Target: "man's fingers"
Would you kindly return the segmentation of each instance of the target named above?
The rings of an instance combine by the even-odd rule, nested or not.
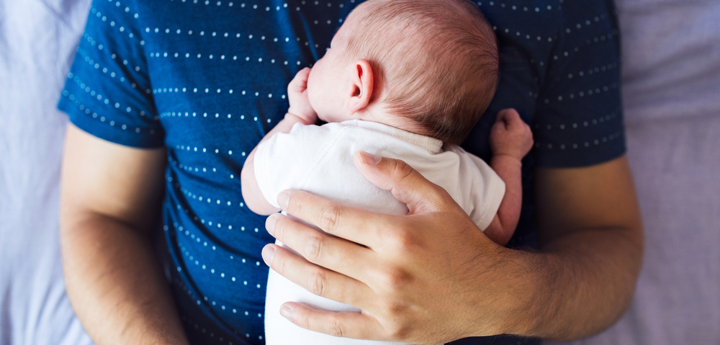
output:
[[[372,241],[377,239],[378,226],[385,226],[389,223],[388,216],[353,207],[342,205],[307,192],[296,190],[288,190],[281,193],[278,198],[278,202],[282,209],[292,216],[314,225],[328,233],[371,248],[376,244]]]
[[[290,248],[298,253],[310,262],[337,272],[341,272],[349,277],[361,280],[367,279],[369,275],[360,268],[365,267],[374,267],[375,254],[372,250],[340,238],[328,235],[316,230],[289,217],[278,214],[268,216],[267,227],[272,229],[273,236]]]
[[[315,265],[283,248],[275,244],[267,244],[262,253],[264,261],[276,272],[314,294],[360,308],[366,308],[372,301],[374,293],[367,285],[349,277]]]
[[[374,340],[388,340],[380,338],[383,334],[382,327],[376,319],[362,312],[335,312],[317,309],[298,303],[290,302],[284,304],[281,308],[280,313],[285,317],[295,324],[303,328],[339,337]]]
[[[354,157],[354,163],[364,177],[370,182],[381,189],[390,191],[397,200],[406,204],[409,210],[409,214],[415,214],[433,209],[449,197],[445,190],[427,180],[423,176],[410,166],[401,160],[383,157],[381,158],[363,151],[358,151]]]

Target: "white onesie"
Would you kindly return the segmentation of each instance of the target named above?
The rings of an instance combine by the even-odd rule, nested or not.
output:
[[[329,123],[322,126],[295,124],[289,133],[279,133],[258,146],[254,160],[256,179],[262,194],[270,204],[278,208],[277,197],[280,192],[289,189],[304,190],[342,204],[387,214],[403,215],[408,212],[407,207],[395,199],[390,192],[378,188],[366,180],[354,166],[353,155],[358,151],[364,151],[380,156],[403,160],[430,181],[444,188],[483,231],[487,228],[497,212],[505,191],[505,184],[485,162],[456,146],[443,151],[443,143],[437,139],[411,133],[378,123],[358,120],[352,120],[339,123]],[[362,345],[378,344],[387,345],[395,343],[339,338],[302,329],[281,316],[279,312],[281,305],[288,301],[301,302],[317,308],[336,311],[359,311],[359,309],[315,295],[276,273],[270,270],[267,286],[265,317],[266,345],[337,345],[344,344]]]

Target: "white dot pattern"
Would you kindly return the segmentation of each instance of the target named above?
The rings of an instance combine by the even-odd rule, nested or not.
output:
[[[579,166],[598,163],[607,157],[614,157],[624,152],[624,140],[619,93],[619,72],[617,39],[618,31],[612,20],[612,14],[598,2],[581,6],[575,3],[559,1],[539,2],[481,1],[477,3],[492,24],[500,42],[503,73],[513,84],[505,84],[502,79],[496,94],[514,93],[519,83],[525,85],[527,90],[512,97],[496,98],[488,112],[480,121],[482,126],[490,126],[498,109],[511,107],[516,108],[526,121],[533,124],[535,145],[534,162],[544,166]],[[489,148],[486,143],[469,143],[468,151],[477,153],[482,157],[489,156]],[[513,15],[516,20],[493,21],[507,15]]]

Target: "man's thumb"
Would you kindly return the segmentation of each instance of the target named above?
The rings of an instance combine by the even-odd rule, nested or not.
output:
[[[447,197],[447,193],[440,187],[432,183],[426,179],[417,171],[403,161],[385,157],[381,157],[362,151],[358,151],[354,156],[354,163],[363,176],[370,182],[379,188],[390,191],[397,200],[407,205],[410,214],[415,214],[428,211],[432,209],[439,204],[439,198]]]

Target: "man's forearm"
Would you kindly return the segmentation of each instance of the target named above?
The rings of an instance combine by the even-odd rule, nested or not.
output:
[[[566,235],[544,246],[542,253],[522,253],[517,266],[527,273],[528,285],[533,285],[533,293],[525,302],[527,309],[525,314],[531,317],[518,325],[518,334],[557,340],[568,340],[582,338],[599,332],[613,324],[622,314],[631,300],[640,266],[642,254],[642,239],[636,235],[640,229],[616,228],[587,229]]]
[[[64,217],[61,223],[63,260],[67,291],[75,311],[91,338],[98,344],[187,344],[172,296],[153,251],[150,241],[144,234],[119,221],[100,215],[89,215],[80,217]]]
[[[538,169],[536,176],[536,191],[540,246],[542,253],[525,253],[519,261],[536,283],[532,288],[532,299],[527,301],[528,314],[533,318],[525,321],[526,328],[521,330],[521,334],[560,340],[576,339],[597,333],[615,322],[629,305],[640,269],[644,244],[641,220],[631,174],[625,156],[608,162],[584,168]]]

